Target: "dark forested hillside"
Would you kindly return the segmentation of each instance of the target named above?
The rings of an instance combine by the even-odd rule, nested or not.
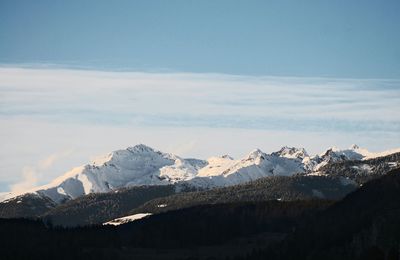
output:
[[[367,183],[362,187],[325,211],[315,216],[304,224],[279,247],[274,247],[262,252],[255,253],[251,259],[294,259],[385,259],[390,260],[399,259],[400,241],[400,170],[397,169],[380,178]]]
[[[185,258],[189,256],[203,256],[207,259],[215,254],[225,258],[226,256],[243,255],[266,244],[282,240],[289,233],[304,219],[329,206],[332,202],[322,201],[297,201],[287,202],[269,201],[271,202],[217,204],[209,206],[199,206],[191,208],[167,212],[117,227],[109,226],[96,226],[68,229],[47,227],[39,221],[21,220],[0,220],[0,244],[2,248],[2,259],[133,259],[130,257],[139,257],[136,259],[168,259]]]
[[[219,204],[198,206],[185,209],[171,211],[150,217],[144,221],[137,221],[120,226],[119,229],[129,236],[130,241],[139,246],[144,247],[168,247],[177,248],[181,247],[222,244],[230,239],[267,232],[271,233],[284,234],[290,233],[298,224],[302,219],[313,214],[318,211],[324,209],[333,202],[326,201],[310,200],[308,201],[299,201],[283,202],[275,201]]]
[[[354,184],[348,183],[344,184],[342,179],[338,178],[319,176],[295,176],[293,177],[269,177],[245,184],[212,190],[193,192],[183,192],[176,194],[174,191],[174,186],[154,186],[140,187],[125,189],[114,192],[99,194],[92,194],[70,201],[51,210],[43,216],[46,221],[50,221],[55,225],[74,226],[79,225],[100,224],[118,217],[140,213],[157,213],[200,205],[242,202],[256,202],[274,200],[286,201],[297,200],[321,199],[338,200],[358,187]]]
[[[57,206],[52,200],[47,197],[36,194],[26,194],[15,198],[11,200],[0,203],[0,218],[36,218],[49,211]]]
[[[95,226],[65,229],[52,227],[49,222],[45,224],[39,221],[6,219],[0,220],[0,242],[3,259],[163,259],[255,259],[369,259],[398,260],[400,244],[400,201],[398,197],[400,193],[400,170],[395,170],[380,178],[367,183],[338,202],[322,200],[282,201],[280,200],[208,204],[168,211],[116,227],[112,226]]]
[[[339,200],[359,186],[354,183],[348,182],[344,179],[339,177],[321,176],[297,176],[287,177],[282,176],[278,177],[267,177],[245,184],[205,191],[182,193],[152,200],[137,208],[129,213],[133,214],[145,212],[156,213],[179,209],[199,205],[204,205],[220,203],[245,202],[256,202],[274,200],[284,201],[303,200],[318,199]]]
[[[125,215],[131,210],[141,205],[146,202],[155,198],[167,196],[175,193],[175,187],[171,185],[166,185],[162,186],[145,186],[120,189],[113,192],[105,193],[90,194],[67,202],[45,213],[42,217],[46,222],[50,222],[54,225],[69,226],[100,224],[105,222]]]
[[[0,203],[0,217],[7,218],[19,217],[42,218],[47,222],[51,221],[52,225],[71,226],[100,224],[112,219],[132,214],[146,212],[157,213],[200,205],[242,202],[256,202],[274,200],[287,201],[298,200],[321,199],[338,200],[359,186],[340,177],[314,176],[293,176],[291,177],[268,177],[244,184],[229,187],[203,191],[189,192],[186,186],[185,192],[175,193],[177,187],[172,185],[158,186],[145,186],[120,189],[112,192],[91,194],[68,201],[60,205],[56,205],[48,198],[32,194],[28,194],[7,203]]]

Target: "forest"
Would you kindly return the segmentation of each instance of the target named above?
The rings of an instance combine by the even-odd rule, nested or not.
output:
[[[400,201],[398,197],[400,190],[400,170],[395,170],[382,177],[369,182],[339,201],[319,200],[278,201],[274,200],[255,202],[224,203],[209,205],[201,205],[165,212],[120,226],[102,226],[96,225],[83,227],[65,228],[55,226],[49,221],[18,219],[2,219],[0,223],[2,255],[7,259],[167,259],[371,259],[394,260],[399,258],[400,234]]]

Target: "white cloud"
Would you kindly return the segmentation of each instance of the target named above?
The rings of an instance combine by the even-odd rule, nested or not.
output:
[[[20,181],[14,184],[10,185],[10,188],[13,193],[17,194],[38,186],[38,181],[43,178],[42,172],[50,168],[59,160],[65,159],[69,157],[73,152],[74,151],[71,149],[58,153],[52,154],[41,160],[34,166],[24,166],[22,170],[22,176],[20,179]]]
[[[35,168],[31,167],[24,167],[22,171],[22,177],[21,181],[15,184],[11,185],[11,192],[15,193],[16,194],[23,192],[37,186],[38,177]]]
[[[73,149],[71,149],[58,153],[52,154],[47,157],[39,162],[38,164],[38,168],[41,170],[44,170],[49,168],[54,165],[54,163],[58,161],[59,160],[66,158],[72,154],[73,153]]]
[[[76,166],[87,162],[93,156],[140,143],[144,143],[167,152],[175,152],[180,155],[205,158],[209,156],[228,153],[236,157],[241,156],[256,147],[270,152],[282,145],[305,146],[312,154],[332,145],[345,146],[355,143],[375,151],[400,147],[400,94],[400,80],[355,79],[295,78],[242,76],[211,74],[111,72],[42,68],[0,68],[0,139],[2,146],[0,153],[0,178],[6,182],[19,182],[21,165],[32,165],[31,170],[40,174],[40,182],[46,181]],[[66,157],[53,151],[67,151],[73,149]]]
[[[243,127],[247,119],[254,120],[266,118],[291,120],[312,119],[318,120],[325,118],[346,121],[365,118],[390,122],[399,121],[399,115],[393,112],[392,108],[399,108],[400,90],[399,81],[377,80],[361,80],[302,78],[255,77],[209,74],[185,74],[173,73],[169,74],[151,73],[83,71],[54,69],[34,69],[0,68],[1,117],[26,116],[79,123],[143,125],[160,122],[169,125],[182,118],[189,124],[193,120],[201,121],[204,126],[212,126],[213,122],[208,122],[214,115],[222,124],[225,117],[236,118],[226,123],[234,127]]]

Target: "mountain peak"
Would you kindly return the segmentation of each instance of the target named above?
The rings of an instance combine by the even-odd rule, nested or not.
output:
[[[300,148],[284,146],[278,151],[271,154],[273,155],[280,156],[280,157],[293,158],[303,159],[306,157],[310,157],[304,148]]]
[[[246,159],[255,159],[263,155],[264,154],[261,150],[257,148],[258,149],[255,149],[249,153]]]
[[[101,166],[107,163],[120,160],[126,158],[131,157],[133,153],[134,154],[145,154],[156,153],[156,151],[152,148],[143,144],[139,144],[134,146],[126,148],[127,149],[116,150],[106,155],[95,157],[91,162],[91,164],[97,166]]]
[[[354,150],[360,149],[360,147],[356,144],[352,144],[349,149]]]
[[[221,158],[230,160],[234,160],[235,159],[227,154],[223,155],[219,158]]]
[[[137,152],[141,153],[142,152],[154,152],[156,151],[152,148],[146,145],[142,144],[138,144],[132,147],[128,147],[127,150],[131,152],[137,153]]]
[[[337,152],[341,150],[338,147],[334,146],[332,147],[330,147],[323,152],[320,156],[322,157],[329,156],[335,154],[335,152]]]

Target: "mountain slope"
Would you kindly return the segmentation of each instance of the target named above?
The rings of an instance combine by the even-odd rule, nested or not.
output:
[[[172,211],[141,219],[134,222],[117,226],[106,225],[87,227],[65,228],[46,226],[37,221],[0,219],[0,242],[2,246],[1,257],[5,259],[43,259],[140,259],[147,260],[198,259],[226,259],[226,256],[236,256],[251,252],[252,248],[269,243],[282,240],[302,219],[326,208],[331,203],[323,201],[301,201],[287,202],[269,201],[265,202],[217,204]]]
[[[34,193],[48,197],[56,203],[62,203],[68,200],[77,198],[86,194],[108,192],[120,188],[133,186],[152,185],[167,185],[173,183],[178,180],[186,180],[192,178],[197,169],[206,163],[200,160],[186,160],[171,154],[162,153],[144,145],[137,145],[123,150],[118,150],[113,152],[86,165],[75,168],[46,185],[28,191],[25,193]],[[13,194],[9,194],[8,197],[13,197]]]
[[[196,206],[157,214],[120,226],[98,226],[62,229],[47,227],[42,223],[25,220],[10,220],[0,219],[0,232],[5,235],[0,237],[3,259],[165,259],[307,259],[348,260],[375,259],[394,260],[399,258],[400,236],[400,201],[398,197],[400,190],[400,170],[395,170],[382,177],[364,184],[361,188],[345,197],[342,201],[334,203],[321,200],[293,201],[239,202]]]
[[[260,178],[271,176],[290,176],[299,173],[304,173],[305,171],[302,162],[296,159],[267,154],[258,149],[253,151],[246,157],[233,163],[230,159],[225,159],[221,164],[226,167],[220,167],[219,174],[207,174],[203,171],[201,175],[187,181],[185,184],[189,186],[204,188],[210,188],[230,186],[256,180]]]
[[[42,196],[38,194],[25,194],[17,197],[4,202],[0,203],[0,218],[36,218],[49,211],[57,206],[57,204],[49,198],[45,196]]]
[[[67,202],[44,212],[41,217],[46,223],[48,222],[58,226],[82,226],[87,225],[100,224],[113,219],[126,216],[126,213],[150,200],[161,197],[164,197],[175,193],[175,187],[172,185],[163,185],[161,186],[145,186],[125,188],[106,193],[92,193]]]
[[[268,255],[268,259],[372,259],[383,259],[387,256],[395,257],[386,259],[398,259],[400,243],[400,201],[398,197],[400,193],[400,169],[392,171],[381,177],[367,183],[360,188],[309,221],[299,229],[279,247],[273,247],[268,250],[254,254],[250,259],[265,259]]]
[[[371,180],[384,175],[391,170],[395,169],[400,167],[400,153],[393,153],[385,156],[367,159],[359,160],[347,160],[330,163],[320,167],[318,171],[319,174],[327,175],[335,177],[343,177],[350,180],[354,181],[361,185]]]
[[[100,224],[116,218],[124,217],[130,215],[146,213],[157,213],[191,207],[198,205],[208,205],[222,203],[249,202],[253,202],[273,200],[285,201],[318,199],[337,200],[341,198],[358,187],[356,184],[343,183],[342,179],[323,176],[316,176],[310,177],[300,176],[286,177],[282,176],[280,177],[268,177],[244,184],[209,190],[190,192],[175,193],[176,186],[170,185],[157,186],[135,187],[127,188],[113,192],[97,194],[90,194],[68,202],[54,208],[44,214],[43,218],[55,225],[70,226],[96,224]]]
[[[338,200],[358,188],[358,184],[345,182],[341,178],[337,178],[326,176],[293,176],[291,177],[283,176],[277,177],[268,177],[244,184],[204,191],[182,193],[152,200],[131,211],[127,215],[142,213],[157,213],[191,207],[198,205],[209,205],[223,203],[270,201],[268,200],[284,201],[309,200],[315,199]]]

